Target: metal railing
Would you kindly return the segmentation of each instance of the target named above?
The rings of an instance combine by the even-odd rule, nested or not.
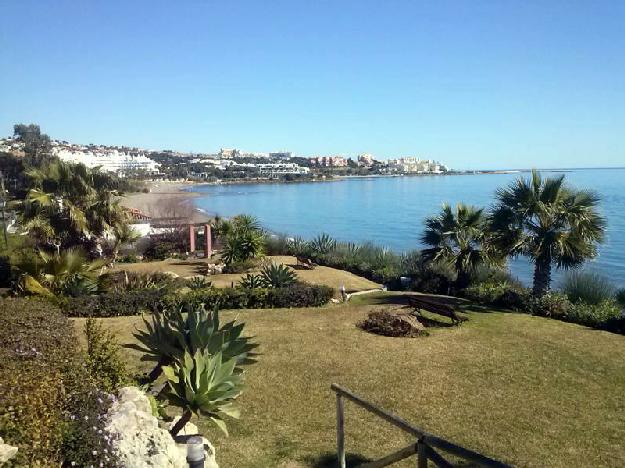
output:
[[[415,437],[417,441],[380,459],[359,465],[363,468],[378,468],[387,466],[416,454],[418,468],[427,468],[429,459],[438,467],[453,467],[436,449],[473,463],[479,466],[503,468],[511,466],[493,459],[430,434],[416,427],[399,417],[369,402],[336,384],[332,384],[331,388],[336,395],[337,429],[337,447],[338,467],[346,468],[344,426],[344,399],[348,399],[363,408]]]

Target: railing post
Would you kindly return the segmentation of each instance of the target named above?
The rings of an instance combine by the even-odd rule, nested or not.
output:
[[[345,450],[344,437],[344,413],[343,400],[340,394],[337,391],[336,396],[336,405],[337,427],[337,460],[339,468],[346,468]]]
[[[427,468],[428,463],[427,458],[426,446],[424,442],[420,439],[419,439],[417,443],[417,468]]]

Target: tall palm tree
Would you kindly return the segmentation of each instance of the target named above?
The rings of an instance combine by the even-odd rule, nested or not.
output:
[[[530,179],[520,178],[508,186],[497,191],[497,202],[490,215],[490,226],[494,245],[504,254],[513,256],[522,255],[527,257],[534,263],[533,294],[540,297],[550,288],[552,267],[567,269],[579,267],[583,262],[596,256],[597,246],[603,239],[606,224],[604,218],[597,211],[599,196],[591,191],[574,189],[564,184],[565,176],[543,179],[537,171],[533,171]]]
[[[423,250],[422,254],[425,261],[435,261],[447,264],[453,267],[457,275],[456,287],[461,288],[468,286],[471,274],[478,265],[487,262],[495,262],[496,259],[489,255],[486,245],[486,219],[482,209],[462,204],[458,204],[454,209],[446,203],[439,214],[426,220],[426,228],[420,240],[430,247]]]

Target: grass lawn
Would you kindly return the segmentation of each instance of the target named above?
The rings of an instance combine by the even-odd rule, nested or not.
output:
[[[334,381],[426,430],[483,453],[520,466],[625,466],[625,337],[544,318],[501,312],[468,312],[469,321],[460,327],[438,327],[426,338],[388,338],[364,333],[354,324],[385,301],[394,301],[397,296],[390,293],[359,297],[350,303],[315,309],[229,311],[222,314],[223,319],[236,317],[246,322],[248,333],[256,336],[263,354],[258,364],[247,368],[247,388],[239,401],[242,412],[241,420],[229,422],[230,438],[201,423],[200,426],[216,446],[218,463],[223,467],[324,466],[321,461],[335,450],[335,398],[329,387]],[[410,440],[399,430],[346,401],[346,443],[348,452],[375,459],[407,444]],[[108,327],[118,332],[121,342],[130,342],[133,326],[142,323],[138,317],[104,319]],[[148,369],[135,352],[128,352],[129,362],[137,369]],[[400,466],[415,466],[415,458]]]
[[[317,266],[313,270],[297,269],[296,273],[301,280],[316,284],[325,284],[333,288],[337,291],[343,283],[348,292],[352,292],[380,288],[381,285],[348,272],[323,266]],[[206,260],[182,260],[169,259],[162,261],[127,264],[120,263],[115,266],[115,270],[124,270],[144,273],[169,271],[183,277],[188,277],[203,274],[205,270]],[[207,277],[216,287],[227,287],[238,282],[243,274],[220,274]],[[279,264],[284,264],[295,268],[297,263],[295,257],[287,256],[268,256],[267,259]]]

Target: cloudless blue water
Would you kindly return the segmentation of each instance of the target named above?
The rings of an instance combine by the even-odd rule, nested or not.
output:
[[[358,178],[336,181],[308,183],[274,184],[208,185],[194,187],[193,191],[203,194],[195,200],[198,208],[227,217],[242,213],[256,215],[270,231],[310,238],[321,232],[325,232],[340,240],[347,240],[360,242],[371,241],[399,252],[422,247],[419,241],[426,217],[436,213],[444,202],[453,204],[461,202],[487,207],[493,202],[495,190],[520,176],[528,178],[529,174],[486,174],[478,175],[398,177]],[[544,172],[545,176],[565,173],[568,182],[578,188],[594,189],[602,196],[601,210],[608,221],[607,241],[601,246],[598,258],[588,263],[586,268],[601,272],[621,286],[625,286],[625,169],[592,169],[560,172]],[[511,269],[521,280],[528,281],[531,277],[531,266],[523,260],[512,262]]]

